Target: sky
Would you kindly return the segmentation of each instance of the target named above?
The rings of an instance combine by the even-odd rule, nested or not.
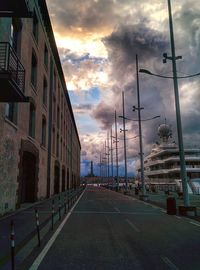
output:
[[[132,106],[137,105],[136,84],[136,67],[135,58],[137,53],[139,60],[139,68],[145,68],[157,74],[168,76],[172,75],[172,66],[170,61],[163,65],[163,53],[171,54],[167,0],[72,0],[46,0],[67,85],[76,121],[82,147],[81,156],[81,175],[88,175],[90,168],[90,162],[94,161],[94,173],[99,175],[99,158],[104,155],[104,147],[108,131],[110,136],[111,127],[114,131],[114,114],[116,109],[118,116],[122,115],[122,91],[124,91],[125,99],[125,116],[131,119],[137,119],[137,113],[132,111]],[[143,143],[145,157],[151,150],[152,144],[158,141],[157,128],[166,120],[173,130],[173,138],[177,143],[176,121],[173,80],[159,78],[140,73],[140,94],[142,110],[142,119],[147,119],[160,114],[160,118],[149,121],[142,122]],[[176,55],[181,55],[182,59],[177,61],[178,76],[183,76],[200,72],[200,6],[196,0],[171,0],[172,4]],[[179,92],[184,143],[185,147],[199,147],[200,139],[200,102],[199,76],[188,79],[179,79]],[[128,176],[135,175],[139,162],[138,122],[126,121],[127,151],[127,160]],[[120,175],[124,175],[124,165],[123,134],[119,132],[122,127],[122,120],[117,116],[117,121],[119,141],[119,167]],[[115,164],[115,152],[113,152],[114,166]]]

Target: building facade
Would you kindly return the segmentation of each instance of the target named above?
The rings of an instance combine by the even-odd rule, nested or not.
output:
[[[45,0],[28,0],[28,7],[32,15],[31,18],[9,17],[0,17],[0,98],[12,87],[17,88],[26,98],[16,99],[12,100],[13,95],[10,95],[10,99],[6,97],[0,104],[0,214],[16,209],[23,203],[33,202],[72,188],[76,188],[80,183],[80,153],[81,147],[77,129],[62,69]],[[5,86],[1,82],[9,83],[9,87]]]

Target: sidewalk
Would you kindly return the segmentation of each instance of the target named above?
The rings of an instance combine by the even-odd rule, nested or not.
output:
[[[52,231],[52,205],[54,209],[53,221],[54,229],[60,223],[56,221],[61,221],[65,213],[65,204],[67,211],[71,207],[74,202],[78,197],[82,191],[82,188],[78,188],[80,189],[67,191],[51,197],[51,198],[31,204],[25,205],[21,208],[14,212],[6,216],[0,217],[0,251],[1,249],[0,258],[0,269],[11,269],[10,262],[10,223],[12,219],[14,221],[15,241],[15,248],[16,258],[15,256],[16,265],[20,265],[21,262],[25,260],[38,245],[38,240],[36,232],[36,225],[35,208],[37,208],[39,217],[40,229],[40,233],[41,241],[45,238],[48,233]]]
[[[170,190],[170,195],[166,195],[164,191],[157,191],[157,193],[147,192],[148,198],[148,202],[164,209],[168,208],[167,207],[167,198],[170,197],[174,197],[176,200],[177,214],[178,212],[178,206],[182,206],[184,205],[183,198],[180,198],[176,192],[171,192]],[[192,206],[196,206],[197,210],[197,216],[191,216],[190,218],[194,219],[200,222],[200,195],[197,195],[189,194],[190,204]],[[136,190],[132,189],[130,190],[128,195],[136,198],[139,199],[140,192],[138,195],[135,195],[135,191]],[[124,190],[122,189],[121,188],[120,192],[124,193]]]

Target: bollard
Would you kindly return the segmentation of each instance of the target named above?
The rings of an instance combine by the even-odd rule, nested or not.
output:
[[[14,270],[15,268],[15,237],[14,226],[14,222],[15,221],[11,220],[10,224],[10,228],[11,234],[10,232],[11,247],[11,269]]]
[[[69,197],[69,193],[68,195],[68,212],[70,208],[69,202],[70,203]]]
[[[64,195],[64,213],[66,214],[67,213],[66,204],[66,192]]]
[[[40,237],[40,233],[39,222],[39,218],[38,211],[39,210],[35,209],[35,213],[36,223],[37,232],[38,242],[38,246],[39,248],[41,244]]]
[[[51,222],[52,220],[51,224],[52,226],[51,227],[53,231],[54,228],[54,215],[55,211],[54,206],[54,200],[52,200],[52,209]]]
[[[59,197],[59,222],[61,219],[61,207],[60,194]]]

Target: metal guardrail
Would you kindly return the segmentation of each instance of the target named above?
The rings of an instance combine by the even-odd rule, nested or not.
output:
[[[47,200],[50,204],[49,207],[49,213],[47,217],[40,223],[40,212],[39,208],[33,206],[31,208],[36,218],[36,225],[34,229],[32,227],[30,230],[22,240],[15,244],[15,233],[17,236],[18,232],[14,225],[14,219],[10,221],[12,223],[7,225],[10,226],[10,246],[11,252],[6,253],[4,256],[0,257],[0,268],[10,261],[11,263],[11,270],[13,270],[17,267],[20,266],[23,261],[22,258],[15,260],[19,252],[27,245],[29,245],[29,249],[31,249],[31,241],[37,236],[37,246],[40,247],[42,242],[44,243],[46,236],[58,226],[58,224],[65,216],[70,210],[84,190],[85,186],[80,186],[79,189],[66,191],[59,194],[55,195]],[[31,253],[35,247],[33,245]]]
[[[0,74],[8,74],[10,75],[10,79],[15,83],[21,92],[24,92],[25,84],[25,70],[18,57],[16,54],[15,50],[12,47],[8,42],[0,42]]]

